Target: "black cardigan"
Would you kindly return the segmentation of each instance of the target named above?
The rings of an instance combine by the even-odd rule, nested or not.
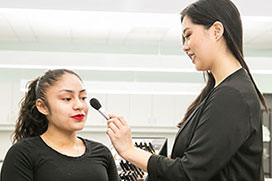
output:
[[[216,87],[212,90],[204,100],[194,111],[184,123],[177,134],[172,151],[172,160],[166,157],[154,155],[150,157],[148,164],[148,168],[149,181],[206,181],[263,181],[262,160],[262,154],[263,150],[262,139],[262,129],[260,105],[257,93],[245,69],[239,69],[224,80]]]

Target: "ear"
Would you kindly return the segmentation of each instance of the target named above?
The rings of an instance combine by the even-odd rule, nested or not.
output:
[[[36,102],[36,106],[39,112],[45,115],[45,116],[49,114],[48,108],[46,106],[43,100],[41,99],[37,99]]]
[[[220,38],[222,37],[224,32],[224,28],[223,24],[219,21],[216,21],[212,26],[212,28],[213,34],[216,40],[222,39]]]

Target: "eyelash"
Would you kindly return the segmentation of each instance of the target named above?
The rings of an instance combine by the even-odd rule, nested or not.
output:
[[[188,39],[191,35],[192,34],[187,34],[187,35],[182,37],[182,42],[184,46],[184,44],[186,39]]]
[[[70,98],[63,98],[64,101],[70,101],[72,99]],[[86,97],[85,97],[80,98],[84,101],[88,98]]]
[[[187,38],[188,38],[192,35],[190,34],[188,34],[184,37]]]

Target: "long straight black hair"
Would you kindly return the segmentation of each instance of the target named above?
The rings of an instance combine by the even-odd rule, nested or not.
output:
[[[223,24],[224,28],[223,36],[229,49],[239,62],[241,65],[247,72],[256,90],[260,100],[267,111],[268,111],[265,100],[263,96],[257,87],[255,83],[248,67],[244,59],[243,50],[243,35],[242,24],[239,11],[235,5],[229,0],[199,0],[185,8],[181,13],[181,21],[182,23],[185,16],[189,17],[192,23],[202,25],[207,29],[211,27],[215,21],[219,21]],[[212,74],[207,71],[206,74],[208,78],[206,85],[199,95],[188,108],[186,113],[184,117],[178,125],[179,128],[181,125],[189,116],[196,107],[202,101],[215,85],[215,80]]]
[[[36,106],[36,100],[39,99],[43,100],[50,113],[50,107],[46,98],[46,94],[47,90],[57,82],[66,73],[75,75],[82,81],[80,77],[74,72],[70,70],[64,69],[57,69],[53,70],[48,70],[43,76],[33,79],[28,86],[28,90],[22,100],[18,119],[15,126],[15,130],[13,134],[13,143],[17,142],[23,138],[37,136],[43,134],[47,130],[48,126],[48,121],[45,115],[39,112]]]

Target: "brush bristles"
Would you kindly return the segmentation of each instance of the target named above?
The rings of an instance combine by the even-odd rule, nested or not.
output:
[[[90,104],[94,109],[99,110],[101,108],[101,104],[99,102],[96,98],[92,98],[90,101]]]

